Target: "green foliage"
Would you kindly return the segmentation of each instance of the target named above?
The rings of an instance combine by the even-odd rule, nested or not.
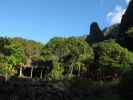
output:
[[[7,38],[1,37],[0,40],[0,66],[1,64],[0,70],[0,74],[1,74],[7,77],[8,75],[9,77],[15,74],[16,72],[16,67],[22,64],[25,65],[23,64],[27,64],[27,58],[29,57],[31,60],[31,56],[39,56],[40,54],[41,48],[43,47],[40,43],[36,43],[36,42],[23,39],[19,38]]]
[[[45,58],[50,58],[48,57],[55,58],[57,59],[53,59],[59,62],[64,69],[64,74],[68,74],[70,77],[73,73],[73,72],[77,71],[77,66],[78,68],[78,72],[85,67],[87,67],[86,63],[86,61],[88,65],[93,59],[93,51],[91,47],[89,45],[85,40],[85,38],[78,38],[74,37],[66,38],[60,38],[56,37],[52,39],[46,44],[43,54],[44,59]]]
[[[57,80],[79,78],[85,77],[85,78],[92,74],[94,74],[94,76],[98,75],[100,77],[108,76],[109,75],[113,75],[116,73],[120,73],[124,70],[129,67],[133,64],[133,53],[129,51],[121,46],[114,40],[108,40],[94,44],[93,43],[93,48],[91,47],[83,37],[74,37],[64,38],[56,37],[52,39],[45,45],[29,40],[27,40],[20,38],[0,38],[0,65],[1,63],[0,73],[3,75],[14,75],[16,71],[15,70],[18,66],[22,65],[31,66],[31,64],[40,67],[45,68],[46,66],[46,72],[45,74],[44,72],[42,76],[43,78],[46,73],[45,77],[49,80]],[[129,31],[128,33],[129,33],[133,31]],[[50,70],[51,66],[53,68]],[[90,76],[90,78],[92,78],[93,79],[94,78]],[[97,72],[95,73],[92,72]]]
[[[58,61],[59,59],[56,55],[52,54],[52,52],[46,48],[43,48],[43,52],[42,50],[40,58],[44,60],[45,61],[51,61],[49,60],[54,61]]]
[[[99,61],[97,62],[101,65],[106,66],[111,65],[115,67],[127,67],[123,65],[125,65],[132,64],[133,62],[133,54],[127,50],[128,49],[122,47],[117,43],[113,40],[108,40],[110,41],[105,41],[95,45],[94,48],[97,53],[97,55],[95,56],[99,57],[98,59]]]
[[[129,28],[129,29],[126,33],[128,37],[133,39],[133,27]]]
[[[0,37],[0,54],[2,55],[9,56],[11,54],[10,49],[9,47],[10,43],[9,39],[7,38]]]
[[[13,50],[14,53],[17,53],[15,54],[13,54],[17,57],[17,59],[18,57],[20,62],[29,66],[30,66],[30,65],[32,61],[32,57],[36,57],[40,56],[41,50],[43,47],[43,45],[34,41],[30,40],[28,40],[21,38],[14,38],[9,40],[11,40],[11,46]]]
[[[11,56],[9,56],[9,60],[8,58],[9,63],[13,65],[14,66],[18,65],[22,63],[25,64],[26,62],[26,57],[24,53],[23,49],[14,44],[12,45],[10,45],[11,52]]]
[[[8,63],[8,57],[2,56],[0,56],[0,75],[7,77],[6,78],[11,76],[15,74],[16,73],[15,68],[14,69],[12,65]]]
[[[127,67],[129,67],[132,63],[133,65],[133,53],[132,53],[125,48],[122,47],[117,43],[113,40],[109,40],[102,42],[95,45],[94,44],[95,58],[95,63],[98,68],[98,70],[105,74],[116,72],[117,74],[117,72],[121,72],[123,70]]]
[[[71,37],[69,38],[54,38],[49,41],[47,45],[46,43],[46,48],[54,54],[60,58],[64,56],[69,55],[71,53],[76,56],[81,53],[84,54],[86,53],[88,55],[85,55],[90,57],[91,56],[91,52],[92,52],[90,47],[87,42],[83,39],[79,38]]]
[[[133,51],[133,45],[132,47],[133,39],[133,27],[130,27],[124,34],[124,38],[123,43],[126,48],[128,48],[128,49]]]
[[[62,72],[63,74],[63,68],[59,65],[61,64],[57,62],[53,62],[53,67],[50,73],[48,73],[47,78],[49,80],[62,80],[63,78]]]

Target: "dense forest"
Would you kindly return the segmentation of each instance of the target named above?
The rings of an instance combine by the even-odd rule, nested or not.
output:
[[[48,43],[44,44],[38,42],[17,37],[16,38],[4,37],[0,37],[0,73],[1,79],[5,77],[5,80],[11,80],[15,77],[20,78],[25,78],[34,80],[55,81],[64,81],[68,80],[74,82],[72,81],[78,80],[88,82],[98,82],[98,84],[111,83],[117,84],[120,90],[125,91],[119,94],[128,96],[132,96],[133,70],[133,45],[132,47],[133,39],[133,19],[132,21],[133,13],[133,1],[131,1],[120,23],[111,26],[101,30],[97,22],[93,22],[90,27],[90,31],[87,36],[73,37],[63,38],[65,37],[55,37],[50,39]],[[12,100],[17,100],[16,98]],[[87,99],[82,99],[85,100]]]

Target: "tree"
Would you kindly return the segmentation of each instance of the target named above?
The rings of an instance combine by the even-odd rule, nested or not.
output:
[[[60,66],[64,68],[64,75],[67,76],[65,75],[69,76],[73,76],[75,71],[77,71],[77,65],[78,67],[78,73],[77,75],[75,74],[77,76],[79,76],[81,72],[83,67],[87,67],[86,63],[84,62],[88,62],[87,64],[92,61],[93,57],[93,51],[89,44],[85,41],[85,38],[72,37],[66,38],[60,38],[56,37],[52,39],[46,44],[44,51],[45,52],[50,52],[51,55],[55,56],[57,61],[62,65]],[[47,58],[45,53],[43,53],[45,59],[46,58]]]
[[[11,44],[10,47],[9,45],[11,54],[8,58],[8,62],[14,66],[16,66],[21,64],[25,64],[26,62],[26,57],[23,49],[15,44]]]
[[[10,39],[11,42],[11,46],[14,52],[15,53],[15,52],[19,54],[18,55],[20,55],[22,59],[23,57],[25,59],[24,64],[28,66],[30,66],[32,62],[32,57],[36,57],[40,56],[41,50],[43,47],[43,45],[42,44],[31,40],[27,40],[22,38],[14,38]],[[17,54],[14,55],[18,56],[17,55]]]
[[[49,80],[62,80],[63,79],[63,75],[62,72],[63,74],[63,69],[60,65],[60,63],[54,61],[53,63],[53,67],[50,73],[48,73],[47,78]]]
[[[0,74],[1,76],[5,76],[6,79],[9,79],[7,78],[15,74],[16,73],[15,69],[12,65],[8,63],[8,57],[2,56],[0,56]]]
[[[95,45],[94,46],[95,56],[95,60],[94,64],[95,63],[97,67],[97,69],[100,73],[100,75],[102,78],[107,75],[111,75],[117,73],[118,75],[120,71],[121,73],[123,69],[124,71],[124,69],[132,64],[133,64],[133,53],[132,53],[125,48],[122,47],[117,43],[113,40],[109,40],[102,42]]]
[[[7,74],[5,75],[14,75],[16,71],[14,70],[18,69],[15,67],[21,67],[23,65],[27,64],[28,60],[26,59],[29,58],[31,63],[32,56],[33,57],[39,57],[40,55],[41,49],[43,46],[43,45],[34,41],[24,39],[20,38],[11,38],[1,37],[0,40],[0,60],[1,58],[0,62],[1,66],[2,66],[0,70],[2,72]]]
[[[7,56],[11,55],[10,48],[8,47],[10,44],[10,42],[8,38],[6,38],[0,37],[0,54],[3,55]]]

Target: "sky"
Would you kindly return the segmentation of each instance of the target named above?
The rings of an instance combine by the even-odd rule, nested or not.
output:
[[[130,0],[0,0],[0,36],[15,37],[20,37],[33,40],[44,43],[46,43],[52,38],[56,36],[57,37],[81,36],[86,34],[89,33],[89,27],[92,22],[98,22],[98,23],[101,28],[102,29],[116,23],[119,23],[121,19],[123,13],[124,13],[129,1]]]

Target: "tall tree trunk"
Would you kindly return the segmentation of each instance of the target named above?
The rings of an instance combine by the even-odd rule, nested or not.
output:
[[[80,69],[81,69],[79,65],[78,72],[78,77],[80,77]]]
[[[28,57],[27,60],[26,64],[27,66],[31,66],[31,61],[32,63],[31,57]]]
[[[72,76],[73,72],[73,68],[72,63],[69,68],[70,71],[69,76]]]
[[[31,74],[30,76],[32,79],[33,75],[33,66],[31,69]]]
[[[6,82],[8,78],[8,76],[7,71],[5,76]]]
[[[42,79],[42,77],[43,71],[41,69],[40,79]]]
[[[22,72],[22,67],[20,67],[19,72],[19,77],[22,77],[23,73]]]

